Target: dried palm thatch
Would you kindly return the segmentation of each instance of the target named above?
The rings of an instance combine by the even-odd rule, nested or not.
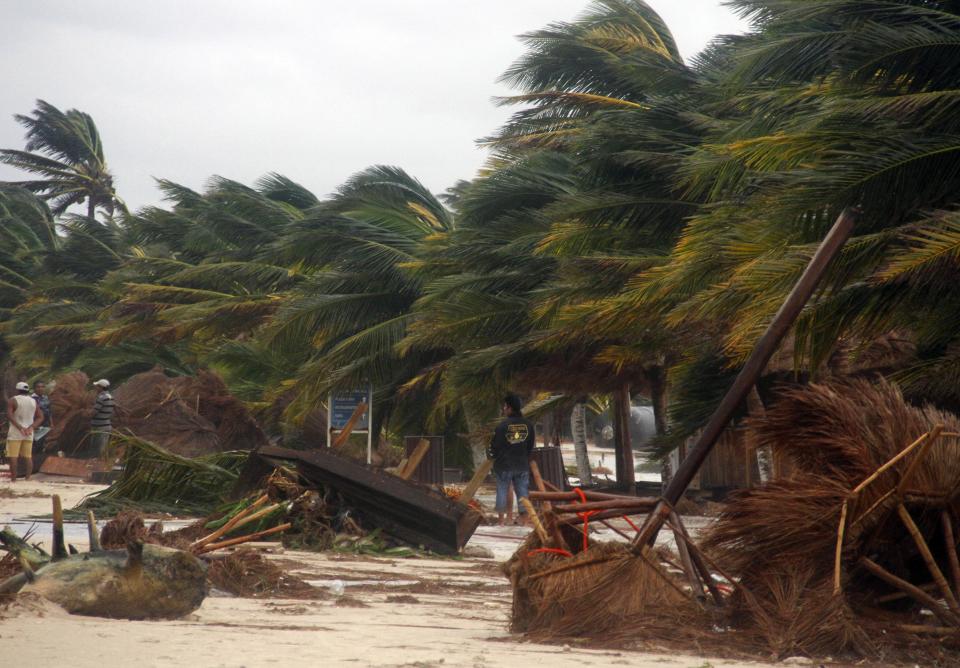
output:
[[[323,598],[327,596],[326,590],[315,587],[277,566],[253,550],[244,548],[211,561],[207,571],[207,578],[213,586],[238,596],[247,597],[260,597],[281,596],[285,598]]]
[[[212,372],[203,370],[194,377],[168,377],[158,368],[132,377],[115,390],[116,410],[114,424],[115,430],[131,433],[141,439],[153,442],[174,453],[189,457],[224,451],[252,449],[267,442],[265,435],[244,404],[230,393],[221,378]],[[90,423],[96,392],[83,372],[72,372],[57,377],[51,396],[56,425],[48,439],[48,450],[61,450],[72,455],[96,455],[89,448]]]
[[[55,381],[50,395],[52,410],[55,417],[54,426],[47,438],[47,449],[51,451],[61,450],[70,455],[82,454],[89,444],[90,421],[93,415],[93,406],[96,394],[88,376],[82,372],[77,371],[61,375]]]
[[[740,624],[757,630],[777,655],[802,652],[812,655],[847,652],[870,656],[882,655],[890,639],[902,635],[902,623],[921,623],[920,606],[905,596],[896,600],[903,613],[890,625],[888,596],[898,590],[869,570],[865,557],[902,580],[924,585],[936,577],[923,553],[929,547],[932,559],[946,569],[951,557],[941,530],[941,517],[957,517],[960,482],[960,442],[955,438],[920,438],[932,432],[960,432],[960,418],[931,408],[910,406],[891,383],[859,380],[791,389],[781,394],[776,404],[752,424],[760,446],[768,446],[793,464],[793,477],[734,494],[703,543],[721,565],[753,595],[750,601],[739,598]],[[960,617],[938,602],[934,611],[947,620]],[[960,580],[942,598],[956,597]],[[865,632],[878,623],[886,635]]]
[[[700,614],[700,609],[684,586],[684,582],[662,564],[655,552],[645,551],[641,556],[631,550],[629,544],[616,542],[596,543],[568,558],[536,551],[544,545],[534,531],[504,566],[514,591],[511,630],[539,639],[589,637],[613,632],[621,627],[626,619],[645,619],[650,630],[689,621]]]

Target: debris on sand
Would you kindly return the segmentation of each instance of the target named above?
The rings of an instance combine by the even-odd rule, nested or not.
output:
[[[960,418],[931,408],[910,406],[893,384],[862,381],[809,386],[786,391],[764,417],[753,424],[760,446],[768,446],[791,463],[791,477],[734,494],[705,539],[704,546],[743,588],[751,592],[753,601],[738,600],[746,623],[757,629],[776,655],[850,653],[878,657],[907,635],[943,636],[945,643],[957,646],[960,639],[960,567],[957,560],[957,537],[960,531]]]
[[[202,370],[195,376],[169,377],[157,368],[133,376],[113,392],[117,406],[113,425],[117,433],[125,433],[154,444],[169,452],[186,457],[194,457],[232,450],[249,450],[267,443],[266,436],[244,404],[230,393],[222,379],[213,372]],[[48,451],[59,451],[78,456],[99,454],[90,451],[90,424],[96,392],[83,372],[71,372],[57,377],[50,396],[57,423],[47,439]]]
[[[268,446],[252,453],[239,483],[255,486],[267,474],[277,468],[288,470],[307,488],[318,491],[324,505],[335,511],[338,523],[347,518],[372,531],[378,528],[382,536],[399,544],[423,548],[444,554],[457,554],[466,543],[482,519],[480,513],[426,486],[366,466],[323,450],[302,451]]]
[[[206,596],[207,590],[204,564],[191,552],[133,541],[123,550],[102,550],[92,514],[88,525],[90,550],[87,554],[68,556],[64,542],[63,517],[59,497],[54,495],[53,552],[48,561],[35,570],[20,552],[18,546],[5,543],[4,547],[17,557],[23,570],[0,583],[0,595],[24,592],[38,595],[73,614],[132,619],[178,618],[198,608]]]
[[[287,572],[251,549],[244,548],[210,560],[207,572],[207,576],[212,586],[240,597],[274,597],[319,599],[328,597],[327,590],[312,585]]]
[[[701,544],[690,540],[675,513],[670,516],[678,553],[647,547],[627,534],[628,543],[586,544],[544,499],[558,493],[542,493],[534,531],[505,567],[514,591],[513,629],[538,639],[592,638],[603,644],[633,644],[641,640],[674,647],[693,644],[723,656],[799,657],[921,661],[927,665],[956,665],[960,646],[960,561],[957,557],[960,511],[960,418],[928,407],[909,406],[894,385],[860,380],[787,389],[774,405],[752,423],[760,446],[766,446],[789,462],[790,476],[733,495]]]

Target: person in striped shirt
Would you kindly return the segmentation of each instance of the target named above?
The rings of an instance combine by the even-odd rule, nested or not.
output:
[[[112,428],[112,419],[114,411],[114,398],[109,391],[110,383],[105,379],[100,379],[93,384],[100,389],[94,404],[94,412],[91,423],[91,443],[94,450],[102,457],[105,453],[109,444]]]

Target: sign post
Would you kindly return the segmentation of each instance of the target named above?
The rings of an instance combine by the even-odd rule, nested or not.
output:
[[[373,389],[371,384],[365,389],[357,389],[333,392],[328,396],[327,425],[327,446],[331,447],[335,433],[342,431],[360,404],[366,404],[367,408],[354,428],[351,433],[367,433],[367,465],[372,462],[372,426]]]

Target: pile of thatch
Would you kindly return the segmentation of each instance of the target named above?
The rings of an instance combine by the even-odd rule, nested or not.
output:
[[[64,374],[56,378],[50,396],[55,425],[49,434],[46,442],[48,451],[60,450],[71,456],[89,452],[91,447],[89,442],[90,424],[93,414],[93,406],[97,392],[87,375],[80,371]]]
[[[313,586],[268,560],[253,550],[244,548],[210,561],[207,572],[207,577],[212,586],[240,597],[266,597],[279,596],[285,598],[325,598],[329,595],[326,590]]]
[[[117,409],[116,428],[157,444],[174,453],[189,457],[230,450],[250,449],[266,443],[266,437],[240,401],[230,395],[221,379],[211,372],[203,371],[195,377],[169,377],[157,369],[132,376],[114,392]]]
[[[752,424],[759,446],[768,446],[793,463],[791,477],[733,495],[703,544],[729,574],[743,585],[736,602],[737,625],[757,631],[777,656],[801,653],[817,656],[847,652],[878,657],[915,634],[960,640],[960,610],[951,599],[960,596],[960,566],[956,562],[957,519],[960,515],[960,419],[953,415],[907,404],[896,387],[884,382],[854,381],[827,385],[812,385],[785,391],[765,416]],[[909,583],[929,594],[924,605],[908,593]],[[935,613],[932,624],[924,606]],[[952,584],[942,574],[952,573]]]
[[[564,638],[596,638],[615,636],[625,627],[634,632],[641,624],[645,633],[653,637],[674,627],[688,627],[700,612],[679,574],[661,561],[658,553],[649,551],[637,554],[626,543],[596,542],[568,557],[538,551],[544,545],[533,531],[504,567],[505,574],[510,578],[514,594],[510,630],[541,640]],[[580,546],[580,536],[567,528],[568,545]]]
[[[920,661],[926,665],[956,665],[960,639],[960,560],[957,556],[960,510],[960,418],[928,407],[909,406],[894,385],[860,380],[788,389],[753,427],[759,446],[768,446],[792,463],[790,477],[734,494],[700,546],[675,533],[691,554],[729,583],[731,595],[706,597],[699,584],[689,587],[687,560],[629,543],[596,544],[581,552],[576,535],[553,536],[555,513],[542,507],[539,533],[549,544],[566,544],[573,556],[537,553],[540,541],[534,533],[506,565],[514,590],[513,630],[541,639],[589,639],[606,645],[645,640],[667,647],[696,646],[720,655],[847,657]]]
[[[156,444],[176,454],[192,457],[230,450],[248,450],[267,443],[266,436],[243,403],[231,394],[220,377],[209,371],[200,371],[196,377],[169,377],[158,368],[132,377],[113,391],[116,407],[113,424],[115,431],[128,433]],[[90,423],[96,392],[87,376],[81,372],[73,372],[57,377],[51,397],[55,420],[55,428],[48,439],[48,450],[61,450],[70,455],[96,455],[89,448]]]

